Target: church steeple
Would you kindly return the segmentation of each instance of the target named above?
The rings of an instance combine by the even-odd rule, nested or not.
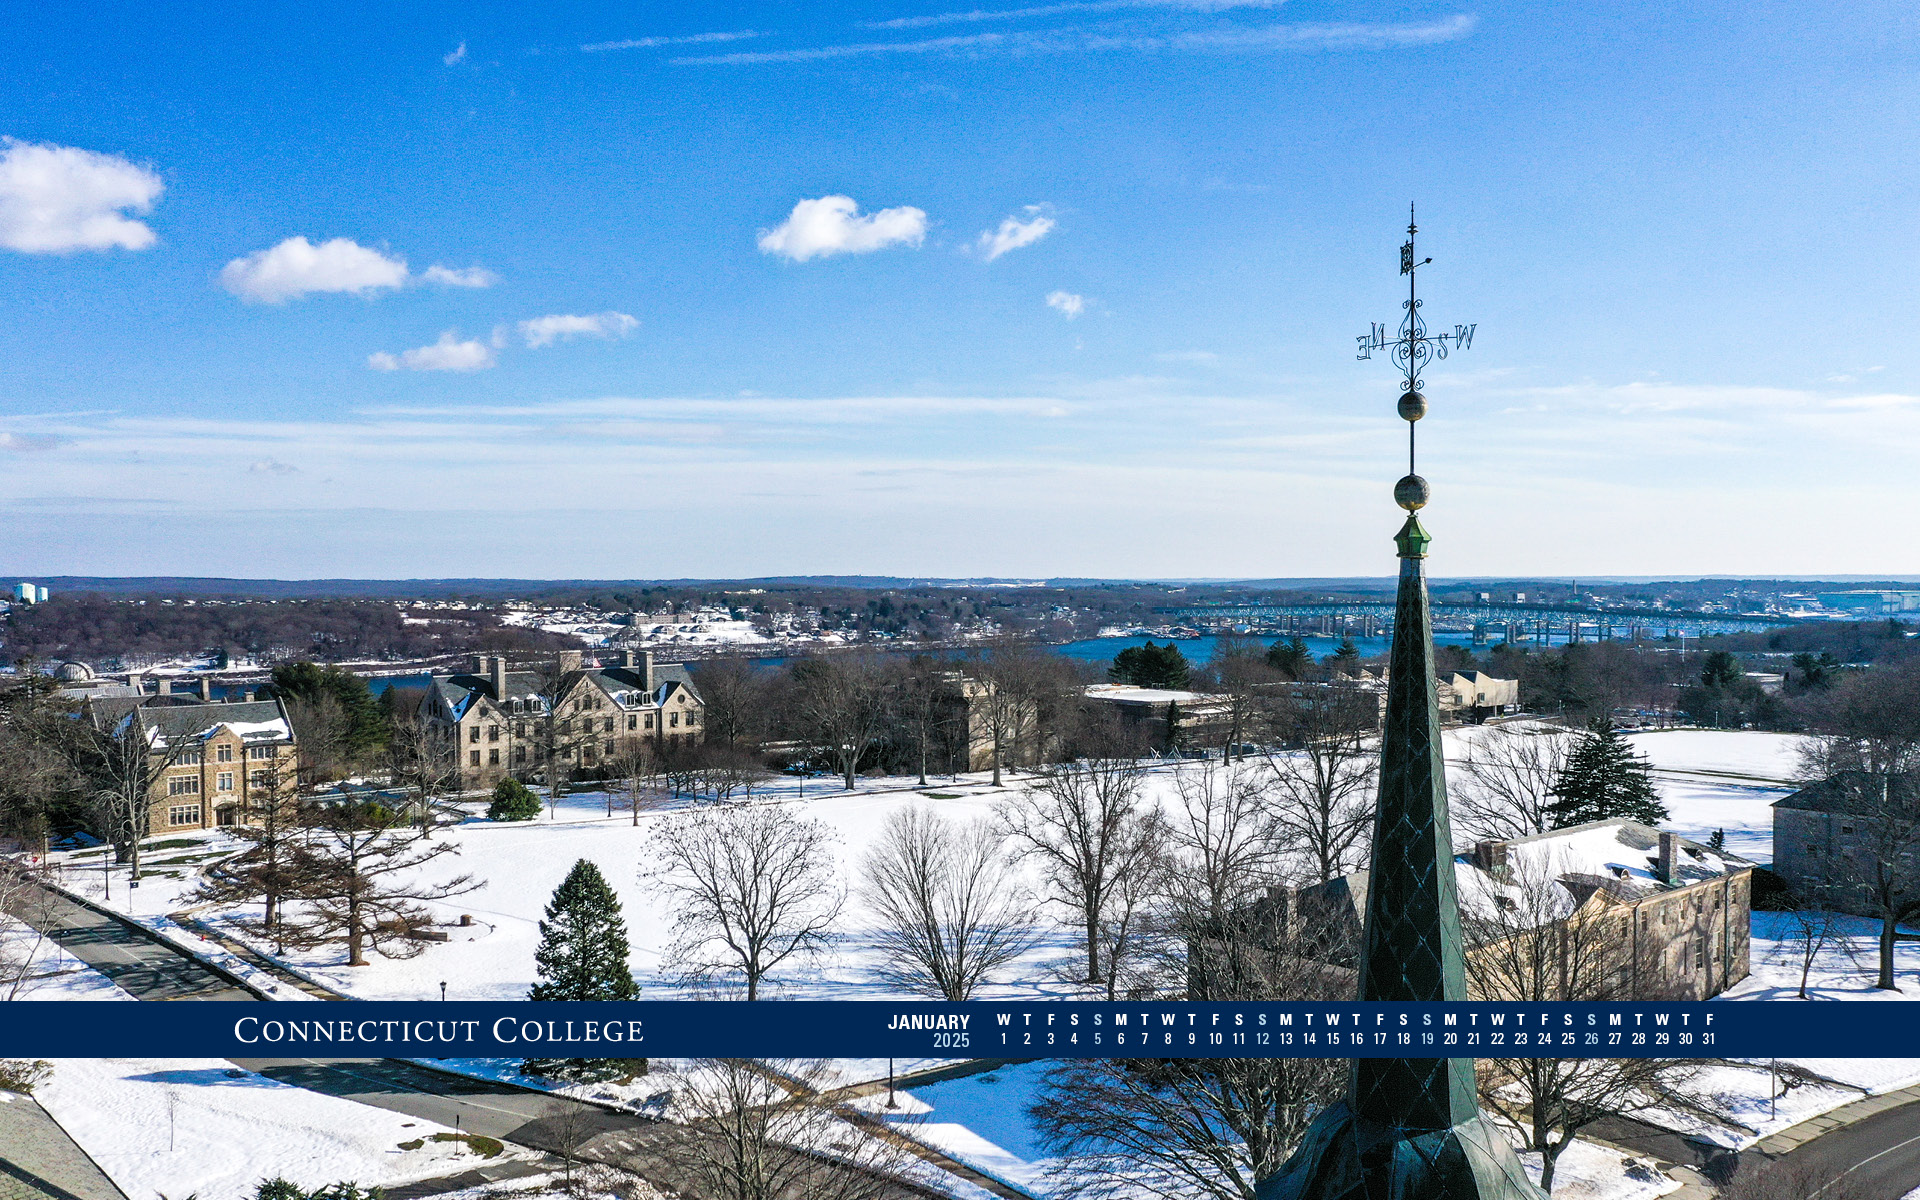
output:
[[[1428,409],[1418,372],[1423,363],[1471,340],[1471,326],[1457,327],[1454,335],[1427,336],[1413,282],[1414,271],[1428,261],[1414,259],[1414,226],[1410,223],[1400,262],[1410,288],[1393,360],[1407,372],[1398,412],[1408,423],[1408,474],[1394,486],[1395,501],[1409,514],[1395,539],[1400,566],[1357,998],[1370,1001],[1446,1001],[1467,999],[1424,558],[1432,541],[1416,515],[1432,497],[1428,482],[1415,473],[1414,426]],[[1359,1058],[1354,1061],[1347,1100],[1332,1106],[1316,1121],[1279,1174],[1260,1185],[1259,1200],[1545,1200],[1528,1179],[1507,1141],[1478,1111],[1474,1059]],[[1386,346],[1382,326],[1374,326],[1359,355]]]

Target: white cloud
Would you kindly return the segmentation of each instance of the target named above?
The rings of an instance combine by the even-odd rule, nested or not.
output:
[[[924,238],[927,221],[923,210],[907,206],[884,209],[862,217],[854,200],[842,194],[798,201],[787,220],[772,230],[763,231],[757,243],[762,252],[781,256],[796,262],[843,253],[865,253],[900,243],[917,247]]]
[[[434,344],[407,350],[397,356],[384,352],[377,352],[369,356],[368,364],[371,368],[384,371],[401,370],[466,372],[490,368],[496,365],[493,348],[478,340],[461,341],[454,330],[444,331]]]
[[[580,50],[590,53],[607,51],[675,45],[726,42],[763,36],[758,30],[714,32],[676,36],[654,36],[582,45]]]
[[[456,269],[434,264],[418,276],[422,282],[461,288],[489,288],[498,282],[498,275],[480,267]]]
[[[443,56],[443,64],[450,67],[459,63],[467,57],[468,49],[463,39],[454,50]]]
[[[1083,296],[1062,290],[1056,290],[1045,296],[1045,304],[1059,311],[1069,320],[1076,318],[1085,311],[1086,301]]]
[[[521,321],[517,327],[529,348],[540,348],[561,340],[570,340],[576,337],[618,338],[627,336],[639,325],[638,321],[629,315],[614,311],[588,315],[555,314]]]
[[[1065,2],[1016,9],[972,10],[893,19],[865,23],[865,27],[880,29],[921,28],[948,24],[1021,19],[1083,13],[1101,13],[1132,9],[1171,9],[1181,11],[1210,13],[1243,8],[1271,9],[1279,7],[1285,0],[1072,0]]]
[[[300,468],[274,459],[267,459],[253,462],[248,469],[250,473],[267,474],[272,474],[284,476],[298,473]]]
[[[313,293],[340,293],[367,294],[378,290],[403,286],[409,278],[405,259],[390,257],[341,236],[316,245],[302,235],[285,239],[273,247],[232,260],[221,270],[220,283],[231,293],[251,302],[280,303]]]
[[[1056,221],[1049,215],[1050,209],[1048,205],[1029,205],[1024,208],[1025,220],[1018,216],[1007,216],[996,230],[982,231],[976,244],[978,250],[988,262],[1007,252],[1033,244],[1048,234],[1055,227]]]
[[[75,148],[3,138],[0,151],[0,246],[25,253],[64,253],[79,250],[144,249],[156,240],[150,227],[125,213],[147,214],[165,187],[158,174],[120,157]]]
[[[41,435],[23,435],[0,430],[0,451],[19,453],[37,452],[52,449],[57,443],[57,438]]]

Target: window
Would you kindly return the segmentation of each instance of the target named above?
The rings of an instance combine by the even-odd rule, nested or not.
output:
[[[233,746],[230,744],[224,744],[216,747],[216,761],[222,763],[233,762]]]
[[[470,752],[470,766],[477,767],[481,765],[481,760],[480,751],[476,749]]]
[[[196,795],[200,793],[200,779],[196,776],[176,776],[168,779],[168,796]]]
[[[614,719],[610,717],[604,719],[603,728],[603,732],[612,732],[614,729]]]
[[[560,722],[559,731],[563,734],[571,733],[572,729],[572,721],[570,718]]]
[[[698,724],[698,715],[695,711],[689,710],[686,714],[686,723],[690,728]]]
[[[246,757],[251,760],[259,760],[270,759],[273,755],[273,747],[266,745],[255,745],[247,747]]]
[[[674,727],[678,727],[680,723],[680,713],[676,711],[670,714],[670,724]]]
[[[475,743],[479,742],[481,735],[480,726],[476,725],[469,728],[470,742]]]
[[[627,729],[631,731],[637,729],[638,725],[638,716],[630,714],[627,719]]]
[[[266,789],[270,787],[270,772],[262,770],[256,770],[249,773],[247,782],[250,789]]]
[[[490,724],[487,728],[487,740],[490,742],[496,742],[500,739],[501,729],[498,724]]]
[[[175,764],[182,766],[197,766],[203,763],[203,751],[196,749],[183,751],[175,760]]]
[[[527,736],[526,730],[526,726],[524,722],[515,722],[513,730],[513,736],[517,738],[523,738]]]
[[[488,750],[488,765],[492,766],[496,766],[500,764],[500,751],[497,748]]]
[[[651,730],[655,728],[655,715],[650,713],[645,716],[645,728]]]
[[[1844,835],[1849,835],[1854,833],[1854,826],[1842,824],[1839,831]]]
[[[615,752],[614,742],[609,740],[604,743],[603,752],[607,757],[611,758]]]
[[[234,790],[234,781],[235,777],[233,772],[222,772],[217,775],[216,790],[222,792],[230,792]]]
[[[201,806],[197,804],[170,806],[168,810],[168,825],[173,826],[184,826],[191,825],[196,826],[201,824]]]

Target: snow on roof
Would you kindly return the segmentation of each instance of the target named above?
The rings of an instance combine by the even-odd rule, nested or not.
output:
[[[1175,703],[1184,704],[1216,702],[1221,697],[1187,690],[1158,689],[1116,684],[1089,685],[1084,693],[1090,698],[1111,700],[1121,702],[1157,704]]]
[[[1455,856],[1457,889],[1462,912],[1492,917],[1497,908],[1538,906],[1541,892],[1551,893],[1549,903],[1559,911],[1541,916],[1566,916],[1598,889],[1630,902],[1753,867],[1750,861],[1674,834],[1674,883],[1662,882],[1657,873],[1660,830],[1628,820],[1611,820],[1567,828],[1504,842],[1506,861],[1504,876],[1481,869],[1472,853]],[[1550,888],[1539,887],[1549,880],[1558,885]]]

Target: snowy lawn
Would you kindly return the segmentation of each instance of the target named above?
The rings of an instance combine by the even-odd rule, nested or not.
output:
[[[4,946],[10,959],[12,951],[33,953],[25,976],[16,994],[5,998],[25,1000],[131,1001],[134,997],[49,939],[40,936],[32,929],[14,919],[0,915],[0,946]]]
[[[343,1180],[381,1186],[456,1173],[485,1161],[461,1141],[433,1141],[436,1134],[456,1135],[440,1125],[268,1080],[218,1059],[70,1059],[57,1062],[53,1076],[34,1095],[127,1195],[183,1197],[197,1193],[201,1200],[245,1200],[260,1180],[278,1174],[309,1189]]]

